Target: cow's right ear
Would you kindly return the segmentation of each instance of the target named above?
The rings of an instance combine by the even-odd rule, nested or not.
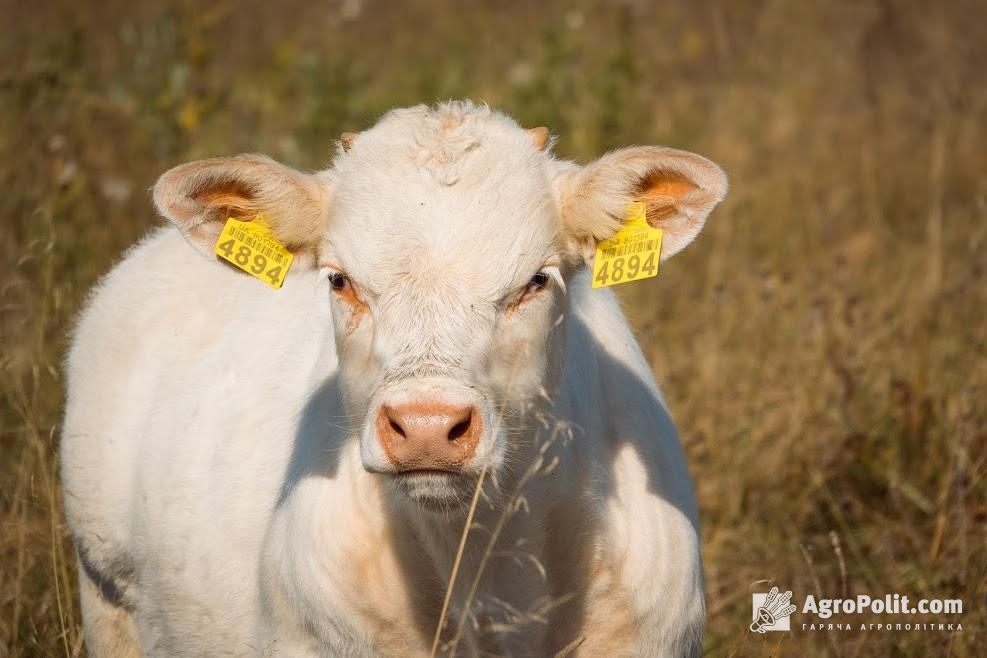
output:
[[[296,255],[307,256],[303,261],[313,262],[315,253],[324,235],[332,184],[329,172],[308,174],[283,165],[266,156],[250,154],[201,160],[175,167],[161,176],[153,188],[154,202],[160,213],[177,226],[189,242],[202,253],[212,256],[214,246],[228,217],[251,219],[262,214],[265,222],[280,242]]]

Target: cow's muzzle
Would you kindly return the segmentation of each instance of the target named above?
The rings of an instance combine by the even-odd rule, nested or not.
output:
[[[376,437],[394,473],[425,472],[440,472],[459,473],[474,455],[483,431],[482,417],[476,405],[452,402],[434,398],[420,398],[396,403],[383,402],[378,409],[375,422]]]

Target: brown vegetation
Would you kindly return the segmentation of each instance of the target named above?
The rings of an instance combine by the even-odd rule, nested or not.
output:
[[[976,655],[987,642],[987,258],[987,30],[984,3],[873,0],[836,2],[716,1],[524,3],[345,0],[320,2],[108,2],[4,2],[5,33],[0,45],[0,325],[3,376],[0,382],[0,655],[46,656],[82,654],[72,550],[60,511],[56,456],[62,399],[60,366],[72,320],[88,289],[134,240],[156,223],[146,190],[161,171],[189,159],[245,151],[264,152],[298,167],[324,166],[340,132],[361,129],[390,107],[464,96],[487,101],[532,126],[550,126],[561,154],[584,161],[620,144],[655,143],[695,150],[721,163],[731,177],[732,192],[696,243],[664,266],[658,280],[625,285],[621,292],[683,435],[702,507],[708,609],[707,652],[712,655]],[[750,634],[750,593],[769,589],[767,580],[804,595],[900,594],[963,599],[962,632],[803,631],[796,612],[792,634]],[[904,619],[852,615],[853,624]]]

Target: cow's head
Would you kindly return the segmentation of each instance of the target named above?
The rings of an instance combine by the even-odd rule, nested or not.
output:
[[[561,373],[567,291],[575,273],[591,260],[596,243],[617,231],[631,201],[645,201],[649,223],[663,228],[662,260],[679,251],[697,235],[710,211],[726,194],[726,177],[714,163],[691,153],[656,147],[633,147],[615,151],[584,167],[552,157],[546,129],[525,130],[508,117],[466,102],[392,111],[365,133],[344,135],[331,169],[315,174],[301,173],[259,155],[204,160],[175,168],[160,178],[153,192],[158,209],[209,257],[226,217],[263,214],[279,239],[296,253],[296,269],[319,270],[317,301],[330,307],[347,416],[360,421],[351,431],[359,437],[364,468],[385,475],[404,493],[427,506],[449,504],[469,494],[483,467],[495,473],[527,450],[523,437],[533,411],[549,404]],[[256,294],[277,294],[258,284]]]

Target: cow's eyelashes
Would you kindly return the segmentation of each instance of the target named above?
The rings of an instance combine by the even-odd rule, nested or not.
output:
[[[543,270],[540,270],[532,276],[527,286],[529,290],[544,290],[549,284],[551,279],[549,273]]]
[[[552,280],[552,274],[548,271],[544,269],[535,273],[529,280],[519,295],[514,297],[514,301],[509,304],[508,308],[511,309],[519,307],[534,296],[548,288]]]
[[[350,291],[352,288],[352,282],[348,276],[340,272],[330,272],[328,277],[331,288],[335,291],[340,293]]]

